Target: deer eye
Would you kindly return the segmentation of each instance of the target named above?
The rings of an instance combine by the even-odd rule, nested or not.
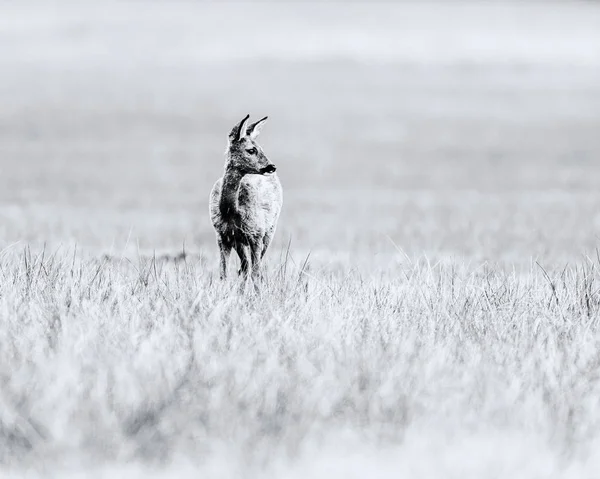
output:
[[[253,155],[257,153],[257,149],[255,147],[251,147],[253,148],[246,149],[246,152],[251,155]]]

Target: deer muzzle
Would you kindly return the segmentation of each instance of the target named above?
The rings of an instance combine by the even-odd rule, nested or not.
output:
[[[272,173],[276,171],[276,169],[275,165],[271,164],[268,165],[260,170],[260,173],[263,174],[267,174]]]

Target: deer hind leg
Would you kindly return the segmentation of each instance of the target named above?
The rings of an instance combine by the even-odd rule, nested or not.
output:
[[[220,276],[221,280],[226,279],[227,273],[227,265],[228,261],[231,251],[231,246],[227,246],[221,241],[219,241],[218,244],[220,251]]]

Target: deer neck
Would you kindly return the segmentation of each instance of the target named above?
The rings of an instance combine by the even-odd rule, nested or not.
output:
[[[220,200],[220,211],[222,218],[231,218],[239,215],[239,210],[238,195],[241,182],[244,175],[237,169],[228,167],[225,171],[225,174],[223,178]]]

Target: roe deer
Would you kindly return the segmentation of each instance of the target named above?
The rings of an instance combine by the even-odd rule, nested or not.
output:
[[[268,117],[266,117],[248,126],[249,114],[229,133],[224,176],[216,181],[210,194],[209,205],[211,220],[216,231],[217,241],[220,251],[220,277],[225,280],[227,273],[227,264],[232,248],[237,252],[241,263],[239,274],[245,274],[246,280],[258,278],[260,271],[260,263],[267,250],[275,231],[282,204],[282,189],[279,179],[275,173],[276,167],[271,163],[255,140]]]

